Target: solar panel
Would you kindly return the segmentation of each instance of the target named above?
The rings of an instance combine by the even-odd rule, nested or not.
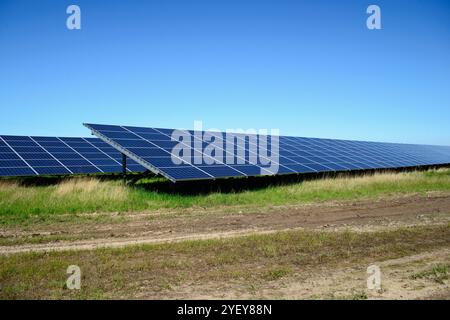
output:
[[[191,139],[172,138],[175,129],[166,129],[109,125],[85,124],[94,134],[102,140],[153,172],[164,176],[173,181],[220,178],[272,174],[286,174],[398,168],[446,164],[450,164],[450,147],[438,146],[387,143],[280,136],[235,133],[228,137],[226,133],[201,131],[197,132],[186,130],[182,132]],[[173,152],[179,146],[187,148],[180,152]]]
[[[23,176],[46,175],[82,174],[95,173],[117,173],[122,172],[122,157],[121,153],[99,139],[95,138],[75,138],[53,137],[13,136],[6,136],[0,136],[0,176]],[[138,172],[145,171],[146,169],[130,159],[127,163],[127,170],[130,172]]]

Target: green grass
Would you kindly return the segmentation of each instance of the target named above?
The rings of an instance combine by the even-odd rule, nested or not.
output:
[[[429,270],[425,270],[415,274],[410,277],[414,280],[419,279],[429,279],[441,284],[444,284],[444,280],[448,280],[449,279],[450,271],[450,265],[446,264],[438,264],[433,266]]]
[[[163,298],[172,292],[178,293],[178,286],[187,287],[211,284],[215,293],[220,287],[233,283],[238,283],[239,288],[249,288],[249,291],[254,292],[269,282],[283,279],[289,282],[290,277],[298,277],[306,279],[311,275],[323,272],[327,273],[338,268],[345,268],[358,266],[364,269],[375,261],[398,258],[404,256],[450,246],[450,228],[446,226],[433,226],[431,227],[413,227],[394,230],[363,233],[349,232],[331,232],[293,231],[228,239],[188,241],[178,243],[155,245],[132,246],[120,249],[102,249],[86,251],[77,251],[17,254],[9,256],[0,256],[0,299],[83,298],[133,298],[143,294],[150,297]],[[80,291],[72,291],[65,288],[66,270],[69,265],[77,265],[81,268],[82,278]],[[363,294],[355,293],[352,299],[366,299]],[[365,285],[364,278],[361,285]]]
[[[309,203],[330,200],[341,200],[379,197],[383,195],[416,192],[441,191],[450,191],[450,169],[441,169],[422,172],[398,173],[389,173],[352,177],[346,176],[305,181],[288,185],[270,186],[261,189],[227,193],[217,192],[206,194],[188,195],[159,192],[150,190],[148,186],[159,181],[157,178],[147,181],[147,185],[139,184],[133,187],[124,185],[121,181],[104,181],[93,178],[75,178],[64,180],[54,185],[42,186],[27,186],[11,180],[0,180],[0,225],[20,223],[32,218],[36,221],[44,221],[62,214],[73,214],[99,212],[125,212],[174,208],[202,207],[207,208],[221,206],[262,206]]]

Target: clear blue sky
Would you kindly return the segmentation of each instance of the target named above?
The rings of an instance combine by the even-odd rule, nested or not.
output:
[[[279,128],[281,134],[305,136],[450,145],[450,1],[379,1],[375,1],[200,0],[101,1],[87,0],[0,0],[0,134],[80,136],[90,135],[80,123],[87,122],[182,128],[192,128],[194,120],[202,120],[206,128]],[[382,30],[372,31],[366,28],[366,8],[371,4],[380,5],[382,12]],[[71,31],[66,28],[66,7],[71,4],[79,5],[82,12],[82,29]]]

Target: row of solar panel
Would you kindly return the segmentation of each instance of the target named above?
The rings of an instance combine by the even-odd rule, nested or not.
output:
[[[359,151],[361,155],[374,156],[385,156],[390,152],[398,152],[398,150],[391,150],[382,146],[393,148],[391,144],[376,143],[352,141],[346,141],[319,139],[308,139],[311,141],[315,141],[319,144],[314,145],[310,143],[306,143],[310,146],[305,146],[305,143],[299,143],[294,140],[305,140],[305,138],[294,138],[281,136],[280,139],[280,155],[293,156],[339,156],[339,152],[342,155],[353,155],[354,151]],[[128,136],[128,139],[113,139],[128,149],[154,156],[161,156],[166,155],[177,142],[170,141],[170,137],[164,135],[158,134],[158,140],[144,141],[136,136]],[[403,159],[418,160],[411,154],[405,153]],[[334,143],[334,147],[331,145],[325,145],[326,142],[330,143]],[[429,157],[432,159],[439,155],[436,154]],[[282,142],[289,138],[289,143]],[[139,147],[136,148],[136,142],[139,142]],[[244,149],[248,149],[248,141]],[[415,148],[420,147],[429,147],[427,146],[415,146]],[[209,143],[204,143],[203,146],[204,148]],[[239,147],[235,146],[235,151]],[[423,150],[420,155],[423,156],[423,151]],[[446,156],[450,153],[447,151]],[[445,155],[440,156],[445,158]],[[192,142],[191,147],[194,146]],[[401,144],[399,147],[403,147]],[[134,138],[134,140],[129,139]],[[142,150],[137,149],[142,148]]]
[[[73,174],[104,173],[118,173],[122,171],[122,158],[121,153],[99,139],[95,138],[71,138],[49,137],[15,136],[0,136],[0,176],[56,175]],[[130,172],[138,172],[145,171],[145,168],[132,160],[127,160],[127,170]]]
[[[205,131],[199,135],[191,131],[185,131],[177,141],[172,141],[172,137],[176,137],[175,133],[183,133],[172,129],[163,129],[107,125],[85,124],[95,135],[137,161],[148,169],[164,175],[172,180],[208,179],[225,177],[248,176],[276,173],[280,174],[335,171],[392,168],[450,163],[450,147],[443,147],[354,141],[280,136],[278,140],[278,151],[274,148],[276,140],[269,136],[235,134],[230,148],[223,141],[226,137],[226,133],[208,133],[208,136],[218,136],[216,148],[211,148],[212,152],[204,152],[211,142],[202,141]],[[179,142],[181,147],[185,146],[185,152],[182,147],[178,154],[173,155],[174,148]],[[177,158],[181,164],[174,164],[173,157]],[[200,147],[200,152],[194,150]],[[207,165],[215,161],[214,165]]]
[[[402,167],[448,163],[450,155],[450,147],[424,146],[324,139],[290,137],[282,136],[278,138],[278,151],[274,148],[275,144],[270,137],[251,135],[235,134],[232,149],[220,139],[227,136],[222,133],[206,133],[206,135],[219,137],[217,147],[207,154],[192,151],[193,147],[207,148],[211,144],[201,140],[206,132],[202,132],[200,138],[191,131],[186,131],[189,137],[180,144],[187,147],[188,156],[181,150],[182,165],[174,165],[172,153],[173,149],[180,141],[172,141],[173,129],[163,129],[94,125],[96,133],[113,147],[98,139],[86,138],[33,137],[15,136],[0,136],[0,176],[13,175],[58,174],[111,172],[121,172],[121,152],[124,152],[141,164],[128,160],[128,171],[142,171],[149,169],[162,174],[173,180],[202,179],[241,176],[250,176],[262,174],[334,171]]]

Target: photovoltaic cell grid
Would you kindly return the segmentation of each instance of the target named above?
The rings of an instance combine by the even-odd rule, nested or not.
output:
[[[100,173],[117,173],[122,172],[122,154],[109,145],[96,138],[71,138],[49,137],[15,136],[0,136],[0,176],[22,176],[45,175],[81,174]],[[128,171],[140,172],[147,170],[132,160],[128,160],[127,165]]]
[[[450,147],[437,146],[385,143],[341,140],[279,136],[278,174],[308,173],[373,169],[413,167],[417,166],[446,164],[450,163]],[[205,155],[193,153],[191,161],[178,165],[174,164],[171,157],[172,148],[180,142],[171,140],[172,129],[166,129],[90,124],[84,124],[98,137],[155,173],[159,173],[173,181],[204,179],[244,176],[254,176],[271,173],[258,157],[257,164],[252,164],[249,160],[252,155],[249,147],[258,144],[258,136],[252,135],[236,134],[234,151],[227,150],[226,145],[221,151],[224,155],[224,161],[218,164],[210,165],[205,163],[195,164],[194,158]],[[192,137],[191,148],[195,142],[201,141],[202,151],[209,143],[195,136],[193,131],[189,131]],[[267,142],[268,156],[271,150],[270,137],[265,137]],[[238,151],[238,145],[246,151],[243,157]],[[225,160],[226,156],[231,157],[234,161]]]

